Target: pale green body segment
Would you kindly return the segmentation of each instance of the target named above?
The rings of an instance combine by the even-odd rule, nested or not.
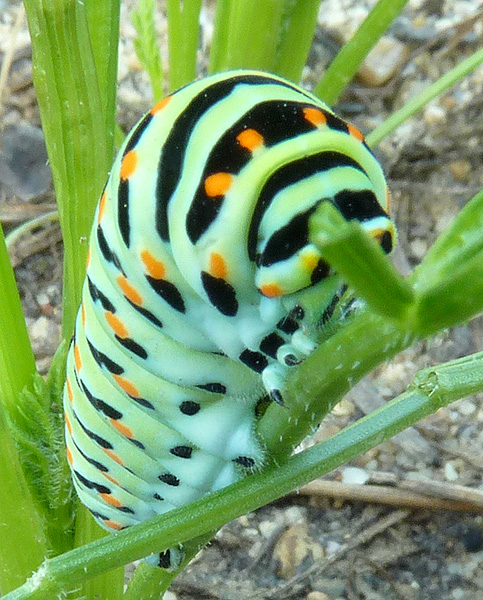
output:
[[[357,132],[311,95],[282,80],[251,71],[217,75],[187,86],[153,109],[130,134],[116,160],[96,214],[82,303],[68,360],[65,399],[67,447],[75,484],[81,498],[104,528],[118,529],[139,522],[226,486],[264,462],[264,452],[255,434],[256,408],[263,399],[283,402],[284,379],[289,369],[312,351],[338,300],[341,285],[309,238],[310,219],[322,202],[332,201],[347,218],[356,218],[390,252],[395,230],[387,214],[388,192],[380,166]]]

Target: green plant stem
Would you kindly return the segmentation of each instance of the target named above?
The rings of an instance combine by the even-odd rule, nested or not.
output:
[[[377,445],[417,421],[462,396],[483,390],[483,353],[437,367],[426,369],[418,373],[408,391],[328,440],[294,456],[279,467],[269,467],[222,490],[190,504],[83,547],[48,561],[42,573],[38,573],[22,587],[4,597],[4,600],[44,600],[61,591],[67,582],[78,582],[129,561],[187,540],[208,531],[280,497]]]
[[[329,105],[334,105],[342,92],[355,75],[367,55],[407,4],[408,0],[379,0],[352,38],[340,51],[313,92]]]
[[[195,79],[196,75],[196,63],[199,33],[199,18],[201,7],[201,0],[184,0],[182,8],[179,0],[167,0],[168,34],[169,64],[169,83],[170,91],[176,90]]]
[[[276,56],[284,11],[284,2],[276,0],[222,0],[218,3],[215,24],[209,70],[210,73],[231,69],[245,68],[252,69],[260,69],[274,72]]]
[[[282,20],[282,33],[279,40],[274,67],[274,72],[285,78],[295,82],[300,81],[303,69],[306,63],[316,28],[318,11],[322,0],[285,0],[285,9]]]
[[[139,0],[137,8],[132,11],[131,19],[137,33],[137,37],[134,41],[135,50],[139,60],[149,77],[153,94],[153,99],[155,103],[163,97],[163,72],[161,56],[158,44],[155,20],[155,0]]]
[[[101,191],[113,157],[113,115],[106,112],[114,110],[113,94],[116,86],[114,67],[110,58],[98,79],[96,65],[106,60],[105,54],[95,58],[91,49],[105,53],[108,48],[117,47],[119,0],[103,4],[104,10],[94,16],[92,12],[99,3],[92,0],[81,2],[74,0],[24,0],[31,37],[34,69],[33,75],[56,192],[65,247],[63,337],[68,340],[72,333],[84,278],[88,236],[96,203]],[[90,38],[98,40],[92,46]]]
[[[453,85],[459,81],[483,62],[483,49],[480,49],[471,56],[463,61],[414,98],[405,103],[403,107],[394,113],[366,137],[366,141],[371,148],[376,146],[395,129],[428,104],[433,99],[450,88]]]

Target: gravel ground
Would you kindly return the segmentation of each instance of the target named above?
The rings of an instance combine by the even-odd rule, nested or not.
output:
[[[217,599],[286,598],[314,600],[472,600],[483,598],[483,486],[481,481],[483,434],[481,397],[477,396],[454,403],[327,477],[324,481],[228,524],[175,583],[165,600],[210,598]],[[18,3],[0,0],[0,61],[14,49],[7,87],[0,91],[1,138],[0,171],[0,218],[7,233],[22,225],[11,241],[10,250],[39,367],[45,373],[60,338],[62,251],[56,220],[30,221],[54,209],[54,195],[45,156],[35,95],[31,82],[31,52],[25,21],[18,17]],[[418,264],[437,236],[483,183],[483,71],[481,67],[385,140],[377,151],[385,168],[394,197],[394,216],[399,232],[399,244],[394,259],[403,274]],[[343,97],[336,110],[366,132],[371,130],[402,104],[482,45],[483,5],[477,0],[412,0]],[[467,326],[457,327],[409,349],[362,381],[323,423],[311,442],[324,439],[406,389],[418,369],[482,350],[483,319],[477,318]],[[349,0],[325,0],[321,6],[318,31],[303,80],[310,88],[344,40],[354,31],[374,2]],[[119,81],[119,121],[127,130],[151,104],[149,86],[133,51],[134,30],[128,18],[132,0],[123,3],[122,38]],[[203,10],[199,68],[203,73],[212,30],[213,3],[207,2]],[[166,26],[160,11],[159,30],[161,43],[166,47]]]

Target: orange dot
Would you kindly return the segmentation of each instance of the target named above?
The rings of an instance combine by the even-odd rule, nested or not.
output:
[[[347,125],[349,134],[353,137],[362,142],[364,139],[364,137],[360,130],[354,126],[350,124]]]
[[[131,382],[119,375],[114,374],[113,377],[120,387],[129,395],[134,397],[139,398],[139,391]]]
[[[72,404],[73,401],[73,393],[71,384],[69,379],[67,377],[66,382],[66,386],[69,399]]]
[[[86,268],[88,268],[90,264],[91,257],[91,253],[90,246],[89,246],[86,259]]]
[[[225,172],[220,172],[211,175],[207,177],[204,183],[205,191],[208,197],[213,198],[225,195],[229,189],[231,185],[234,177],[230,174]]]
[[[128,337],[129,333],[127,329],[120,319],[113,314],[113,313],[106,310],[104,314],[107,322],[117,336],[123,339]]]
[[[252,152],[256,149],[263,145],[264,141],[263,136],[259,132],[254,129],[246,129],[237,136],[236,138],[239,144],[244,148]]]
[[[70,465],[73,465],[73,457],[71,452],[68,446],[66,449],[66,451],[67,459]]]
[[[128,281],[125,276],[119,276],[116,280],[119,286],[128,300],[132,302],[137,305],[142,305],[143,301],[142,297],[139,293]]]
[[[129,438],[134,438],[133,432],[130,428],[116,420],[111,418],[112,419],[109,419],[110,423],[123,435]]]
[[[77,372],[81,372],[80,371],[82,367],[82,362],[79,348],[76,344],[74,347],[74,353],[75,365]]]
[[[116,479],[104,472],[102,472],[102,473],[106,479],[107,479],[111,482],[116,485],[119,485],[119,483]],[[123,464],[122,462],[119,464]],[[106,449],[103,450],[106,451]]]
[[[317,127],[327,124],[327,119],[324,113],[320,109],[308,107],[303,109],[304,118],[313,125]]]
[[[123,529],[123,526],[120,524],[111,520],[105,519],[103,521],[106,526],[112,529],[119,530]]]
[[[103,217],[105,209],[107,197],[105,190],[102,195],[99,203],[98,216],[97,222],[100,223]]]
[[[168,104],[171,99],[171,96],[168,96],[163,99],[153,106],[150,112],[153,116],[154,115],[159,112]]]
[[[270,298],[277,297],[282,295],[282,291],[280,287],[276,284],[265,284],[267,285],[262,285],[260,288],[260,292],[265,296]]]
[[[64,413],[66,426],[69,433],[70,434],[72,434],[72,426],[68,417],[66,413]]]
[[[115,453],[111,450],[106,448],[103,448],[104,452],[114,461],[122,466],[124,465],[124,463],[120,457]],[[107,478],[111,481],[116,484],[118,484],[117,480],[109,476],[104,473]]]
[[[164,264],[160,261],[154,258],[152,254],[147,250],[143,250],[141,253],[141,259],[145,266],[150,276],[151,276],[155,279],[163,279],[166,273],[166,268]]]
[[[222,255],[218,253],[212,252],[210,256],[210,274],[217,278],[225,279],[227,275],[227,270],[226,263]]]
[[[82,302],[81,309],[81,318],[83,326],[85,326],[86,320],[86,316],[85,307],[83,303]]]
[[[120,178],[123,180],[127,180],[133,173],[136,169],[138,160],[137,153],[135,150],[131,150],[123,157],[122,162],[120,174]]]
[[[121,506],[122,504],[118,499],[114,498],[111,494],[105,493],[100,493],[100,497],[108,504],[112,506],[117,507]]]

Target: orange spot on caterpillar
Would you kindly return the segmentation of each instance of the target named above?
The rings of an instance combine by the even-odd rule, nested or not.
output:
[[[230,174],[225,172],[220,172],[211,175],[207,177],[204,183],[205,191],[208,197],[213,198],[225,195],[229,189],[231,185],[234,177]]]
[[[110,423],[123,435],[129,438],[133,439],[134,437],[132,430],[130,428],[116,420],[111,418],[112,419],[109,419]]]
[[[85,326],[86,322],[86,318],[85,307],[83,303],[81,305],[81,318],[83,326]]]
[[[121,506],[122,504],[118,499],[114,498],[111,494],[105,493],[100,493],[100,497],[108,504],[112,506],[117,507]]]
[[[73,457],[71,452],[68,446],[66,449],[66,451],[67,459],[70,465],[73,465]]]
[[[137,152],[135,150],[131,150],[126,154],[122,160],[120,175],[120,179],[124,180],[128,179],[134,172],[137,166],[138,160]]]
[[[69,433],[70,434],[72,434],[72,426],[68,417],[66,413],[64,413],[66,426]]]
[[[325,115],[321,110],[316,108],[307,107],[303,109],[304,119],[316,127],[322,126],[327,123],[327,119]]]
[[[348,129],[348,133],[353,137],[362,142],[364,139],[364,137],[360,130],[354,126],[350,124],[347,125]]]
[[[119,286],[128,300],[132,302],[137,305],[142,305],[143,301],[142,297],[139,293],[128,281],[125,276],[120,275],[116,280]]]
[[[120,457],[115,453],[111,450],[106,448],[103,448],[104,452],[113,460],[117,463],[122,466],[124,466],[124,463]],[[118,484],[117,480],[116,480],[110,476],[104,473],[105,476],[111,481],[116,484]]]
[[[141,259],[145,266],[150,276],[157,280],[163,279],[166,273],[166,268],[164,264],[160,261],[154,258],[152,254],[147,250],[143,250],[141,253]]]
[[[260,287],[260,292],[265,296],[270,298],[277,297],[282,295],[282,291],[280,287],[276,284],[265,284]]]
[[[150,112],[153,116],[159,112],[168,104],[171,99],[171,96],[168,96],[163,99],[153,106]]]
[[[120,319],[113,314],[113,313],[106,310],[104,314],[107,322],[117,336],[123,339],[128,337],[129,333],[127,329]]]
[[[103,476],[111,482],[116,485],[119,485],[119,483],[116,479],[104,472],[102,472]],[[119,464],[124,464],[122,463],[121,463]]]
[[[123,377],[119,375],[114,374],[113,377],[120,387],[129,395],[137,398],[140,397],[138,389],[129,381]]]
[[[212,252],[210,256],[210,274],[217,278],[225,279],[227,275],[227,268],[225,260],[222,255],[218,253]]]
[[[104,191],[102,195],[99,203],[98,216],[97,222],[100,223],[103,217],[105,210],[106,203],[107,199],[107,195],[105,191]]]
[[[86,262],[86,268],[88,268],[90,264],[91,257],[91,253],[90,248],[89,246],[87,253]]]
[[[69,399],[72,404],[73,401],[73,393],[71,384],[69,379],[67,377],[66,382],[66,386]]]
[[[263,136],[259,132],[254,129],[246,129],[237,136],[236,138],[239,144],[244,148],[252,152],[264,144],[264,140]]]
[[[82,366],[82,362],[79,348],[76,344],[74,347],[74,354],[75,366],[78,373],[81,370]]]
[[[106,526],[112,529],[119,530],[123,529],[123,526],[120,524],[111,520],[105,519],[103,521]]]

